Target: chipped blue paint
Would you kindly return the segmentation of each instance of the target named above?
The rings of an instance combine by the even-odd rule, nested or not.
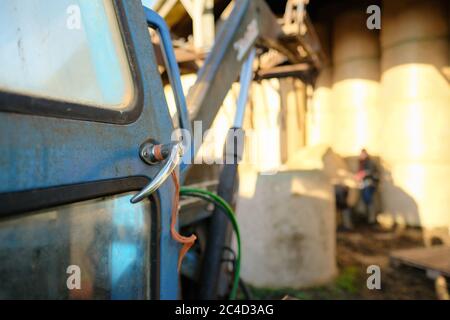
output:
[[[148,167],[139,158],[139,145],[149,137],[165,143],[170,142],[172,123],[165,100],[161,80],[156,66],[154,53],[150,41],[143,10],[140,2],[130,1],[123,1],[124,13],[129,23],[130,34],[138,60],[137,67],[142,77],[143,112],[136,122],[128,125],[116,125],[104,123],[0,112],[0,193],[6,193],[105,180],[135,176],[145,176],[151,179],[161,167]],[[178,295],[177,259],[179,247],[170,237],[170,224],[171,206],[174,189],[169,181],[160,188],[158,195],[160,206],[160,259],[159,263],[160,287],[160,298],[165,299],[176,299]],[[134,253],[122,246],[123,251],[131,257]],[[120,291],[120,298],[126,298],[126,291]],[[117,272],[122,274],[127,269],[118,267]],[[120,246],[112,253],[117,254]]]

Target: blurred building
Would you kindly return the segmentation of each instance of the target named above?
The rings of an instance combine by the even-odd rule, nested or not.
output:
[[[243,264],[243,277],[253,284],[263,286],[306,286],[327,281],[336,274],[335,255],[335,220],[333,183],[347,183],[354,192],[357,187],[351,177],[357,168],[357,157],[363,147],[378,161],[382,174],[378,211],[399,223],[423,227],[426,235],[450,242],[450,202],[446,200],[450,195],[450,101],[449,2],[444,0],[353,1],[311,0],[304,1],[315,32],[320,40],[321,65],[319,73],[312,78],[300,74],[278,73],[266,78],[257,72],[245,118],[245,129],[256,133],[258,143],[247,143],[245,155],[253,160],[242,165],[240,171],[241,181],[238,215],[244,230],[244,249],[249,254]],[[202,11],[196,7],[196,1],[190,1],[191,8],[181,1],[155,1],[154,6],[165,18],[172,30],[179,59],[186,93],[195,81],[195,74],[214,42],[214,37],[233,8],[233,1],[206,0]],[[232,124],[239,85],[235,84],[227,97],[214,123],[209,157],[220,158],[227,130]],[[257,69],[267,62],[277,67],[290,65],[287,60],[272,52],[266,52],[259,57]],[[381,9],[381,29],[369,29],[366,22],[371,15],[366,9],[373,4]],[[288,1],[267,1],[281,22],[285,17]],[[277,253],[284,258],[263,266],[262,260]],[[172,98],[167,86],[167,98]],[[199,180],[206,177],[203,170]]]

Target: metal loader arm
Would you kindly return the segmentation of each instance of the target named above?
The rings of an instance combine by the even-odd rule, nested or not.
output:
[[[190,117],[192,121],[202,121],[202,128],[203,132],[211,127],[213,121],[229,90],[240,74],[241,67],[253,46],[258,44],[264,47],[276,49],[287,57],[294,64],[305,62],[305,58],[300,55],[298,46],[310,49],[311,45],[302,44],[304,37],[298,37],[295,41],[291,40],[288,45],[284,41],[286,36],[276,18],[264,0],[241,0],[235,2],[235,7],[218,35],[212,49],[198,75],[197,81],[189,91],[186,99],[190,110]],[[194,156],[198,152],[200,145],[194,145]]]

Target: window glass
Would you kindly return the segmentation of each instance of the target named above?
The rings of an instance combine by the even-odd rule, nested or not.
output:
[[[111,197],[81,202],[32,213],[11,219],[0,221],[0,299],[145,299],[150,297],[150,241],[151,233],[150,202],[146,200],[136,204],[131,204],[130,200],[133,194],[124,194]]]
[[[128,107],[133,97],[132,80],[125,49],[112,0],[31,0],[5,0],[0,2],[0,90],[19,94],[69,102],[115,110],[122,110]]]

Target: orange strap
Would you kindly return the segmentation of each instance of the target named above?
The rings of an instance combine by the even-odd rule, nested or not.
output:
[[[179,196],[180,188],[177,176],[174,170],[171,175],[175,186],[175,191],[172,210],[171,221],[171,234],[173,239],[184,245],[180,251],[178,261],[178,272],[180,271],[181,265],[184,257],[188,251],[194,244],[197,238],[194,234],[188,237],[183,236],[178,233],[176,229],[176,223],[178,214],[179,200]]]

